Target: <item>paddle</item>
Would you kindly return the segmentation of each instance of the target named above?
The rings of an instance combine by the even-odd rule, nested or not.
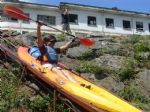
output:
[[[5,15],[9,16],[16,19],[25,20],[31,20],[35,22],[39,22],[37,21],[36,21],[27,16],[22,10],[18,8],[11,5],[5,5],[4,10],[3,8],[4,14],[7,14]],[[53,29],[60,32],[64,33],[68,35],[79,39],[81,41],[79,42],[86,46],[89,47],[95,44],[95,42],[87,38],[83,38],[77,37],[71,34],[58,29],[44,23],[42,24]]]

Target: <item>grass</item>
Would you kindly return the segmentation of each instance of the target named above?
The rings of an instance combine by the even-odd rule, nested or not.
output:
[[[110,51],[110,53],[109,54],[121,56],[126,56],[127,57],[129,55],[126,49],[122,48],[117,48],[117,49]]]
[[[16,68],[14,68],[10,71],[9,71],[6,69],[0,69],[0,73],[1,85],[1,95],[2,97],[0,103],[0,111],[3,112],[7,111],[14,107],[16,107],[18,105],[18,101],[21,100],[21,99],[23,95],[24,94],[18,94],[17,91],[18,86],[22,83],[20,82],[22,81],[18,80],[19,78],[17,74],[19,74],[20,71],[21,73],[20,69]]]
[[[13,70],[8,71],[8,69],[1,68],[0,71],[0,98],[1,96],[0,105],[0,112],[6,112],[10,111],[14,109],[18,109],[20,108],[26,111],[37,112],[46,112],[50,110],[52,110],[52,105],[51,107],[52,101],[52,97],[48,94],[44,95],[43,97],[38,95],[38,94],[33,95],[33,93],[31,91],[27,90],[22,90],[23,84],[22,80],[19,78],[21,77],[20,75],[22,70],[20,68],[16,67],[15,69],[15,67],[11,69]],[[65,110],[62,103],[60,103],[55,106],[57,106],[56,109],[57,111],[55,112],[63,112],[67,110],[66,108]]]
[[[137,52],[150,52],[150,46],[149,42],[141,40],[140,42],[134,44],[134,51]]]
[[[39,97],[34,98],[34,100],[28,100],[28,109],[29,107],[32,111],[37,112],[43,112],[47,110],[48,110],[48,109],[50,105],[51,97],[48,95],[46,95],[43,97],[37,96]]]
[[[143,37],[140,35],[131,35],[129,38],[124,41],[123,40],[123,44],[129,43],[132,44],[138,43]]]
[[[75,69],[77,72],[88,73],[99,74],[111,72],[109,70],[104,67],[100,66],[98,66],[95,62],[89,61],[83,61],[85,62],[81,62],[81,65],[76,67]]]
[[[150,99],[149,99],[144,95],[143,95],[139,89],[134,85],[132,84],[130,84],[126,86],[123,90],[118,93],[119,96],[128,101],[134,103],[136,103],[136,106],[142,109],[149,109],[149,107],[144,106],[146,105],[150,105]]]
[[[81,60],[91,60],[95,58],[96,56],[94,51],[93,50],[89,50],[83,53],[82,54],[78,59]]]
[[[141,90],[138,90],[134,85],[130,85],[128,86],[127,86],[123,89],[125,90],[120,91],[119,94],[122,98],[130,102],[137,102],[146,103],[150,103],[150,100],[147,99],[146,96],[143,95],[140,91]]]
[[[59,34],[57,35],[56,36],[57,40],[60,41],[65,41],[67,37],[65,34]]]
[[[124,47],[124,48],[128,48],[128,50],[133,50],[133,51],[137,53],[138,52],[145,52],[150,51],[150,37],[148,36],[133,35],[131,36],[127,39],[122,42],[122,43]],[[129,48],[130,45],[130,49]]]
[[[131,79],[135,79],[136,77],[136,76],[135,72],[136,74],[135,69],[136,65],[134,64],[137,63],[133,61],[135,60],[130,59],[126,59],[124,62],[124,63],[121,68],[118,72],[117,75],[121,81],[130,80]]]

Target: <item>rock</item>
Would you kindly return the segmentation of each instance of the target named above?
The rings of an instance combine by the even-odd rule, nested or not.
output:
[[[80,62],[78,60],[69,58],[65,55],[60,55],[59,58],[60,56],[59,61],[59,62],[63,63],[63,64],[71,69],[75,70],[76,67],[80,65]]]
[[[31,87],[35,89],[37,91],[39,91],[40,90],[38,86],[34,83],[31,83],[30,86]]]
[[[60,42],[56,42],[55,47],[59,47],[64,45],[64,44],[68,42],[69,41],[58,41]]]
[[[140,89],[144,94],[149,96],[150,98],[150,70],[145,70],[141,72],[140,72],[137,74],[138,78],[136,81],[136,85],[138,85]]]
[[[102,42],[96,41],[95,40],[95,44],[92,46],[90,47],[93,49],[101,49],[103,47]]]
[[[13,31],[11,34],[11,36],[16,36],[20,35],[20,33],[16,31]]]
[[[119,70],[121,68],[124,61],[125,57],[113,55],[105,54],[104,56],[100,56],[100,57],[95,59],[95,61],[98,65],[107,67],[112,70]]]
[[[104,40],[105,41],[101,40],[98,40],[94,42],[96,43],[92,46],[90,47],[93,49],[104,49],[113,50],[117,49],[121,47],[121,44],[119,43],[115,43]]]
[[[91,81],[92,82],[96,82],[96,78],[94,74],[88,73],[82,73],[81,76],[82,77],[86,79],[87,80]]]
[[[22,106],[19,107],[13,108],[12,108],[8,111],[11,112],[28,112],[32,110],[26,108]]]
[[[150,59],[150,52],[142,52],[138,55],[143,59],[147,59],[146,60]]]
[[[82,56],[82,54],[89,51],[89,48],[86,47],[81,45],[81,46],[68,49],[67,53],[67,57],[75,59],[76,58],[80,58],[78,57]]]
[[[107,77],[99,81],[98,85],[101,86],[102,86],[108,90],[108,91],[115,92],[119,91],[124,89],[125,85],[124,86],[123,82],[121,82],[117,80],[116,81],[113,77],[109,76],[111,77]]]
[[[113,92],[117,92],[123,90],[125,86],[124,83],[117,80],[110,76],[111,77],[107,77],[101,80],[98,80],[95,76],[94,74],[84,73],[82,73],[81,76],[91,82],[96,84],[98,86],[106,88],[107,90]]]
[[[37,36],[35,35],[38,35],[34,32],[30,33],[27,33],[16,37],[19,41],[25,44],[30,46],[37,45]]]

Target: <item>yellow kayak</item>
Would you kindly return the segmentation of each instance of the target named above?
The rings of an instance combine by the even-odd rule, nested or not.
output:
[[[125,101],[115,96],[107,91],[103,88],[97,86],[87,81],[79,76],[68,70],[58,67],[54,68],[56,69],[51,69],[47,68],[40,64],[40,62],[31,56],[28,52],[28,48],[24,47],[19,47],[18,50],[18,55],[20,59],[25,61],[28,65],[29,64],[36,69],[42,72],[45,77],[51,81],[58,85],[71,94],[81,99],[86,102],[91,104],[100,109],[107,110],[105,111],[112,112],[143,112],[139,109],[138,109]],[[73,79],[74,81],[71,80]],[[66,75],[67,73],[67,77]],[[62,73],[64,74],[61,74]]]

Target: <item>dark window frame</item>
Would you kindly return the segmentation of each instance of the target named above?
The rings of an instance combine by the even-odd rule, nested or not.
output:
[[[148,28],[150,33],[150,23],[148,23]]]
[[[39,14],[37,15],[37,20],[43,21],[45,23],[49,25],[54,25],[54,26],[56,25],[56,16],[42,15]],[[54,19],[53,21],[52,19]],[[52,21],[51,20],[52,20]]]
[[[30,24],[30,20],[23,20],[22,22],[25,24]],[[28,15],[26,16],[30,17],[30,14],[29,13],[25,13],[25,15]]]
[[[72,24],[78,24],[78,15],[76,14],[69,14],[69,23]]]
[[[23,34],[29,33],[29,31],[22,31],[22,35]]]
[[[114,30],[115,26],[114,23],[114,19],[112,18],[105,18],[106,28],[113,28]],[[111,25],[110,26],[110,24],[111,24]]]
[[[140,22],[136,21],[136,31],[140,32],[144,32],[144,26],[143,22]],[[141,26],[142,26],[141,28],[137,28]]]
[[[9,17],[8,18],[8,22],[14,22],[18,23],[18,19],[13,18]]]
[[[131,30],[131,21],[127,20],[123,20],[122,22],[123,26],[123,29],[126,30]]]
[[[97,22],[96,19],[98,19],[94,16],[88,16],[87,18],[87,22],[88,26],[97,26]],[[93,22],[92,24],[90,23]]]

